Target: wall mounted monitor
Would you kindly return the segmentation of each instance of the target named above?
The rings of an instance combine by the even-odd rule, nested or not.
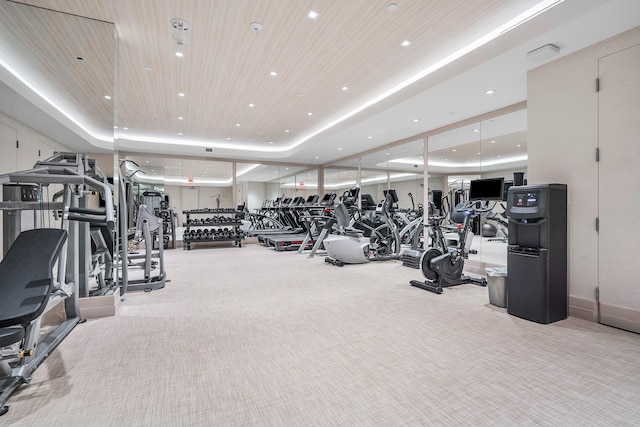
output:
[[[485,201],[502,201],[504,196],[504,178],[493,178],[489,179],[472,180],[470,183],[469,196],[469,201],[476,201],[480,200]]]

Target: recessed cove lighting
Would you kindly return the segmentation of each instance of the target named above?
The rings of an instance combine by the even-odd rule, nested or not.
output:
[[[318,16],[319,15],[318,12],[312,10],[308,13],[308,17],[312,19],[316,19]]]
[[[405,40],[400,44],[405,47],[411,44],[411,42],[407,40]]]

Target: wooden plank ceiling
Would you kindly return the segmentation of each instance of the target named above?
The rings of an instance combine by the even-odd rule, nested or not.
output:
[[[24,3],[113,23],[119,36],[118,57],[119,97],[117,107],[118,123],[125,141],[128,135],[138,137],[220,141],[230,144],[269,147],[285,146],[321,127],[379,94],[380,88],[389,88],[470,41],[536,2],[532,0],[316,0],[111,0],[29,0]],[[39,31],[30,28],[19,37],[38,37],[37,43],[43,50],[57,48],[61,40],[70,41],[58,32],[59,22],[37,22]],[[102,96],[97,71],[93,82],[76,82],[80,99]],[[180,18],[189,24],[188,31],[177,30],[170,24],[171,18]],[[56,64],[43,64],[49,71],[63,67]],[[252,22],[259,22],[263,28],[256,32],[251,26]],[[312,9],[320,13],[315,20],[307,16]],[[185,46],[178,47],[177,36],[185,37]],[[180,48],[185,56],[179,59],[174,54]],[[405,40],[412,42],[408,47],[400,44]],[[96,111],[91,113],[97,116],[105,112]],[[398,9],[390,10],[392,1]]]

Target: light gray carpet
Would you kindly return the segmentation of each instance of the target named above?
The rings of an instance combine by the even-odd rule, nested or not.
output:
[[[440,296],[409,286],[409,280],[421,278],[420,272],[393,262],[337,267],[293,253],[277,253],[255,244],[239,248],[225,246],[165,251],[169,282],[164,290],[128,294],[117,316],[80,324],[35,374],[33,382],[10,398],[10,412],[0,419],[0,425],[79,426],[266,426],[521,425],[640,425],[640,336],[573,318],[545,326],[507,315],[506,310],[489,305],[486,288],[469,285],[449,288]]]

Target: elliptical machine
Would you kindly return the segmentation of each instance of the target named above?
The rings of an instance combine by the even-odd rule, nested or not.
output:
[[[475,202],[467,202],[463,204],[464,219],[462,223],[457,225],[458,245],[453,248],[449,248],[442,231],[444,216],[434,216],[429,219],[430,235],[433,246],[423,253],[420,262],[421,269],[426,281],[413,280],[409,283],[413,286],[439,294],[443,293],[443,288],[457,285],[470,283],[482,286],[488,285],[485,278],[474,278],[463,275],[464,262],[468,257],[471,244],[471,226],[473,217],[490,209],[480,201]]]

